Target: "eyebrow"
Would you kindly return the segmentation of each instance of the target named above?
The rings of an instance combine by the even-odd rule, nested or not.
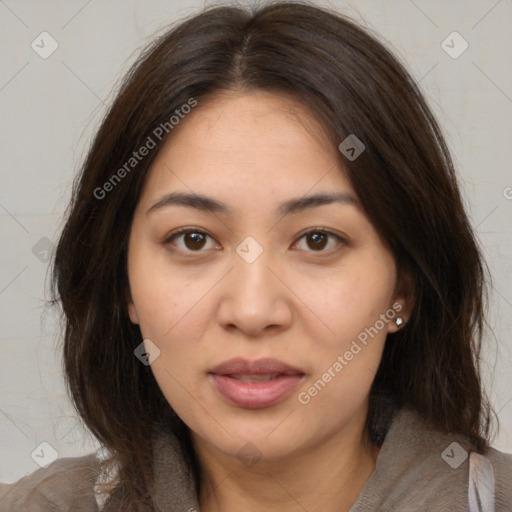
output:
[[[184,206],[194,208],[201,211],[229,215],[234,213],[232,208],[225,204],[213,198],[207,196],[190,193],[174,192],[165,195],[148,209],[147,214],[168,206]],[[311,208],[335,203],[360,207],[360,202],[356,197],[348,193],[333,193],[325,192],[291,199],[284,202],[278,207],[277,212],[282,215],[298,213]]]

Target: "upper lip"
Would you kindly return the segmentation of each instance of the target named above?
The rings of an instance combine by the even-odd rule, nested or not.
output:
[[[264,358],[252,361],[247,360],[243,358],[237,357],[221,363],[210,370],[210,373],[221,375],[270,375],[274,374],[283,375],[303,375],[302,371],[276,359],[270,358]]]

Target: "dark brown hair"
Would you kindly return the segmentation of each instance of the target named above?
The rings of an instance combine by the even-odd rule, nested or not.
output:
[[[480,453],[487,449],[491,409],[480,384],[479,360],[484,321],[485,267],[461,199],[454,168],[440,129],[412,77],[378,38],[343,15],[306,4],[285,2],[259,6],[252,10],[235,7],[210,8],[172,27],[147,48],[127,74],[94,139],[74,187],[67,220],[55,254],[53,273],[54,301],[60,300],[65,318],[64,351],[65,376],[73,402],[86,425],[119,463],[121,481],[116,493],[123,510],[139,510],[134,503],[151,504],[151,433],[158,424],[174,430],[194,463],[186,427],[168,405],[149,368],[134,357],[134,350],[143,340],[138,326],[131,323],[127,313],[127,245],[133,214],[149,168],[165,138],[130,170],[108,188],[108,193],[97,193],[152,135],[156,127],[168,122],[177,109],[194,98],[200,105],[207,96],[219,91],[260,89],[289,95],[306,105],[324,127],[334,148],[350,134],[354,134],[365,144],[365,150],[354,162],[337,154],[369,218],[394,255],[402,285],[408,275],[416,303],[406,327],[387,338],[381,363],[371,389],[367,431],[372,442],[381,446],[394,410],[407,405],[422,415],[426,423],[444,431],[465,434]]]

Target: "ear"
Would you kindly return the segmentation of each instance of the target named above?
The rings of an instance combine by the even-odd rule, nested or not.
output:
[[[139,324],[138,314],[137,314],[133,301],[131,294],[131,292],[129,288],[126,289],[127,303],[127,308],[129,316],[131,322],[135,324]]]
[[[404,272],[396,286],[394,297],[392,303],[390,304],[390,308],[395,314],[388,323],[388,333],[394,333],[404,328],[411,317],[414,308],[415,300],[415,293],[414,278],[410,272]],[[399,318],[403,321],[398,325],[396,319]]]
[[[132,301],[130,301],[127,306],[128,308],[129,317],[132,323],[137,324],[139,324],[138,316],[134,305]]]

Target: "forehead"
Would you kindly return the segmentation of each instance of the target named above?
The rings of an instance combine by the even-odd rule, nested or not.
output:
[[[237,197],[243,201],[262,202],[300,196],[317,190],[337,192],[354,193],[342,167],[342,162],[336,147],[332,147],[321,124],[302,103],[292,97],[263,91],[254,91],[249,93],[233,92],[219,94],[201,101],[173,130],[157,156],[150,170],[146,183],[146,195],[153,199],[173,189],[200,194],[210,191],[214,191],[235,201]]]
[[[205,136],[206,142],[216,145],[227,145],[234,141],[239,142],[241,137],[250,136],[255,132],[263,137],[262,141],[267,143],[273,140],[277,134],[281,140],[286,134],[292,141],[294,136],[303,136],[305,131],[309,132],[309,137],[316,139],[317,143],[324,143],[323,139],[326,135],[319,119],[312,113],[304,102],[297,97],[283,93],[260,90],[244,91],[230,91],[217,92],[199,100],[197,106],[186,118],[177,131],[173,131],[173,139],[179,138],[179,132],[187,129],[187,124],[194,123],[194,131],[200,139]],[[213,125],[219,130],[214,132],[209,131]],[[282,132],[282,128],[287,128],[286,132]]]

